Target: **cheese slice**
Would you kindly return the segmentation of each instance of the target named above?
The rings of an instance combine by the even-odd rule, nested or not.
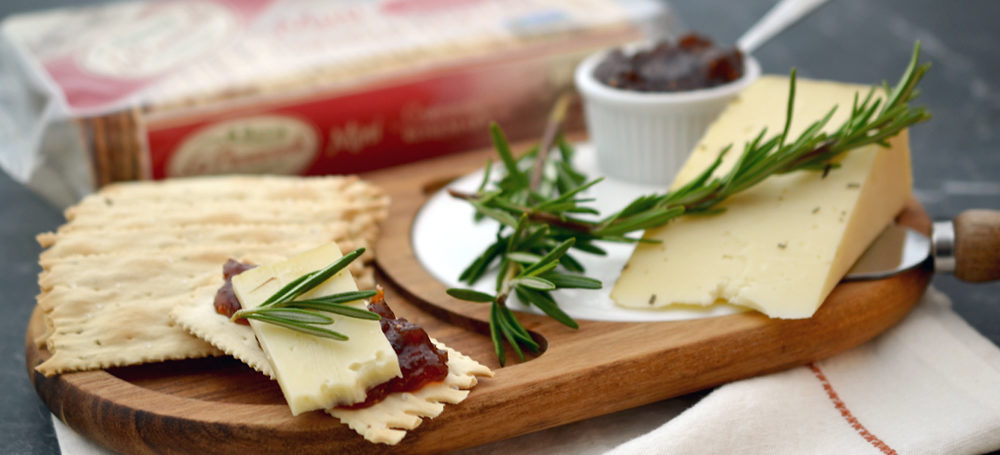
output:
[[[401,374],[396,354],[381,330],[379,322],[334,316],[334,322],[328,327],[349,337],[349,341],[338,341],[304,334],[256,320],[249,321],[261,347],[265,353],[293,415],[363,401],[369,388]],[[286,261],[254,268],[232,278],[233,289],[242,306],[249,309],[255,308],[288,283],[305,274],[328,266],[342,256],[337,244],[330,243],[293,257]],[[357,286],[346,268],[300,298],[313,298],[348,291],[357,291]],[[364,302],[356,301],[351,304],[364,309]]]
[[[662,243],[638,245],[610,295],[618,305],[633,308],[658,308],[673,304],[710,305],[719,301],[749,307],[776,318],[810,318],[870,242],[898,214],[912,193],[908,141],[906,131],[889,141],[890,147],[870,146],[851,151],[824,178],[822,172],[802,171],[772,177],[725,202],[726,212],[715,216],[687,216],[646,232],[644,237]],[[716,172],[719,176],[731,168],[745,144],[766,127],[770,135],[781,133],[784,123],[789,81],[785,77],[763,77],[745,90],[711,126],[674,181],[675,188],[689,181],[709,165],[728,143],[735,147]],[[869,88],[855,85],[799,79],[790,134],[792,138],[835,105],[840,106],[826,128],[829,132],[847,119],[856,91],[863,97]]]

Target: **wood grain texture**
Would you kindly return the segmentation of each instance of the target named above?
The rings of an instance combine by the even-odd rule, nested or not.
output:
[[[526,326],[540,342],[545,352],[525,362],[498,369],[488,335],[487,306],[456,301],[417,263],[409,240],[412,220],[429,193],[485,162],[488,151],[451,156],[365,175],[393,197],[390,217],[376,246],[378,281],[387,288],[387,298],[397,314],[423,325],[431,335],[497,370],[494,379],[483,379],[463,403],[448,406],[438,418],[426,421],[395,447],[370,444],[331,417],[316,411],[292,418],[276,385],[234,360],[224,358],[192,360],[68,374],[47,378],[33,371],[48,355],[31,341],[45,328],[37,309],[29,325],[25,346],[28,372],[40,397],[61,420],[104,446],[126,453],[383,453],[431,453],[469,447],[661,400],[742,378],[792,367],[831,356],[868,340],[899,321],[919,299],[930,280],[930,271],[924,267],[884,280],[840,284],[812,318],[803,320],[773,320],[754,312],[697,320],[646,323],[580,322],[580,330],[571,330],[541,315],[520,314]],[[899,220],[927,233],[930,221],[915,203]]]
[[[1000,280],[1000,211],[979,209],[963,211],[954,219],[955,241],[955,276],[969,282],[984,282]]]

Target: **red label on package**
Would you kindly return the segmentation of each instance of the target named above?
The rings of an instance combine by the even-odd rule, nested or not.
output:
[[[338,174],[361,172],[452,152],[480,147],[489,143],[488,126],[491,121],[499,122],[513,139],[540,133],[553,91],[543,73],[549,70],[544,59],[533,59],[451,69],[430,74],[408,76],[405,80],[390,80],[364,87],[352,87],[350,95],[345,92],[320,94],[293,102],[237,108],[192,119],[162,119],[149,124],[147,137],[153,178],[229,173]]]

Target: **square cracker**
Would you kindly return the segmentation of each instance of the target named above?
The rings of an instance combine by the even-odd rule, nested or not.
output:
[[[432,338],[438,348],[447,350],[449,373],[444,382],[429,384],[415,392],[395,393],[386,396],[384,400],[368,408],[353,410],[337,408],[325,411],[371,442],[393,445],[404,439],[407,431],[417,428],[425,418],[434,418],[443,411],[445,403],[458,404],[468,396],[469,390],[478,383],[478,377],[492,377],[493,373],[489,368]]]
[[[382,401],[370,407],[356,410],[334,408],[326,411],[370,442],[394,445],[405,437],[406,431],[417,428],[425,418],[434,418],[442,412],[446,403],[456,404],[464,400],[472,387],[476,385],[480,376],[493,377],[490,369],[463,354],[432,339],[439,348],[447,350],[449,373],[444,381],[430,384],[415,392],[390,394]],[[214,290],[207,288],[194,292],[198,297],[176,305],[171,312],[171,317],[185,329],[273,380],[275,376],[264,352],[259,345],[252,329],[248,326],[236,324],[224,316],[216,313],[210,303],[210,295]]]
[[[175,325],[168,315],[172,307],[195,297],[196,290],[221,284],[221,265],[230,257],[257,263],[273,262],[332,239],[346,248],[369,246],[376,240],[378,225],[387,215],[388,199],[378,188],[355,177],[283,177],[229,176],[112,184],[67,210],[68,223],[55,232],[37,236],[45,250],[40,257],[41,264],[39,305],[43,310],[48,331],[35,342],[46,345],[53,356],[36,368],[47,375],[80,370],[222,354],[214,348]],[[350,265],[361,287],[374,287],[373,272],[369,264],[374,257],[370,247],[360,262]]]
[[[210,344],[220,351],[241,361],[248,366],[273,380],[276,378],[264,352],[260,347],[252,328],[247,325],[236,324],[227,317],[216,312],[212,304],[212,300],[218,287],[209,285],[195,290],[191,298],[174,306],[169,313],[173,321],[191,334]]]
[[[180,226],[172,225],[126,229],[76,230],[58,236],[58,241],[41,253],[39,262],[46,268],[51,264],[68,258],[104,254],[116,251],[122,244],[131,245],[129,252],[140,252],[161,253],[195,245],[209,245],[221,243],[273,244],[295,239],[305,242],[321,243],[333,240],[345,249],[350,250],[367,244],[355,244],[357,236],[352,234],[346,221],[335,221],[324,223],[288,223],[264,225],[260,224],[209,224]]]

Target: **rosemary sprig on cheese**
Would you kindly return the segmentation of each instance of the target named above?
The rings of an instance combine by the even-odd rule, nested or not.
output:
[[[887,146],[887,141],[909,126],[929,119],[930,115],[923,107],[912,107],[907,104],[917,96],[916,86],[929,68],[929,64],[918,64],[919,42],[915,47],[909,64],[895,87],[884,86],[885,98],[877,97],[874,87],[863,97],[856,94],[847,120],[831,133],[823,132],[838,106],[833,107],[795,138],[788,137],[795,96],[795,70],[791,74],[785,124],[781,133],[768,138],[766,128],[745,145],[735,165],[722,176],[713,176],[732,146],[723,148],[714,162],[687,184],[673,191],[638,198],[614,214],[597,220],[581,219],[578,214],[597,214],[580,194],[600,180],[587,181],[568,164],[571,151],[563,139],[557,142],[561,157],[534,164],[546,167],[540,185],[534,186],[528,181],[529,160],[540,155],[533,149],[519,159],[514,157],[502,132],[495,124],[491,129],[494,144],[507,174],[490,188],[489,165],[480,190],[471,194],[452,191],[454,197],[468,201],[480,216],[493,218],[500,223],[495,240],[460,276],[461,281],[474,284],[494,263],[500,263],[495,295],[465,289],[451,289],[448,294],[463,300],[491,303],[490,324],[496,355],[504,363],[504,340],[523,359],[522,348],[537,352],[538,346],[505,304],[512,293],[525,304],[534,305],[553,318],[572,328],[578,325],[560,309],[550,293],[555,289],[575,287],[600,287],[600,283],[582,275],[583,267],[567,252],[575,250],[601,255],[605,254],[595,241],[637,242],[627,234],[663,225],[684,214],[714,214],[724,211],[720,203],[774,175],[804,170],[827,173],[836,168],[839,157],[851,150],[873,144]],[[560,265],[565,272],[555,270]]]
[[[350,339],[346,335],[324,327],[332,323],[334,319],[322,313],[326,313],[366,320],[379,320],[380,316],[374,312],[344,304],[350,302],[373,297],[376,291],[349,291],[311,299],[294,300],[298,297],[314,288],[339,272],[364,253],[365,248],[358,248],[324,268],[305,274],[290,282],[268,298],[256,308],[237,310],[230,319],[234,321],[245,318],[257,320],[314,336],[344,341]]]
[[[340,405],[359,403],[366,399],[368,389],[401,375],[398,357],[382,330],[380,321],[350,318],[337,319],[332,325],[317,327],[332,329],[350,338],[350,343],[315,335],[307,330],[289,330],[261,320],[249,319],[250,327],[272,370],[293,415],[317,409],[328,409]],[[281,299],[271,299],[276,294],[283,296],[295,294],[292,289],[301,289],[300,299],[315,300],[359,290],[350,272],[344,267],[357,252],[349,254],[343,261],[339,246],[330,242],[281,261],[250,269],[232,277],[233,291],[245,309],[254,310],[268,300],[267,309],[282,304]],[[362,310],[366,308],[365,302],[357,300],[345,304]],[[301,283],[316,284],[311,290],[305,291]],[[329,272],[339,266],[340,272]],[[328,279],[317,282],[328,274]]]

